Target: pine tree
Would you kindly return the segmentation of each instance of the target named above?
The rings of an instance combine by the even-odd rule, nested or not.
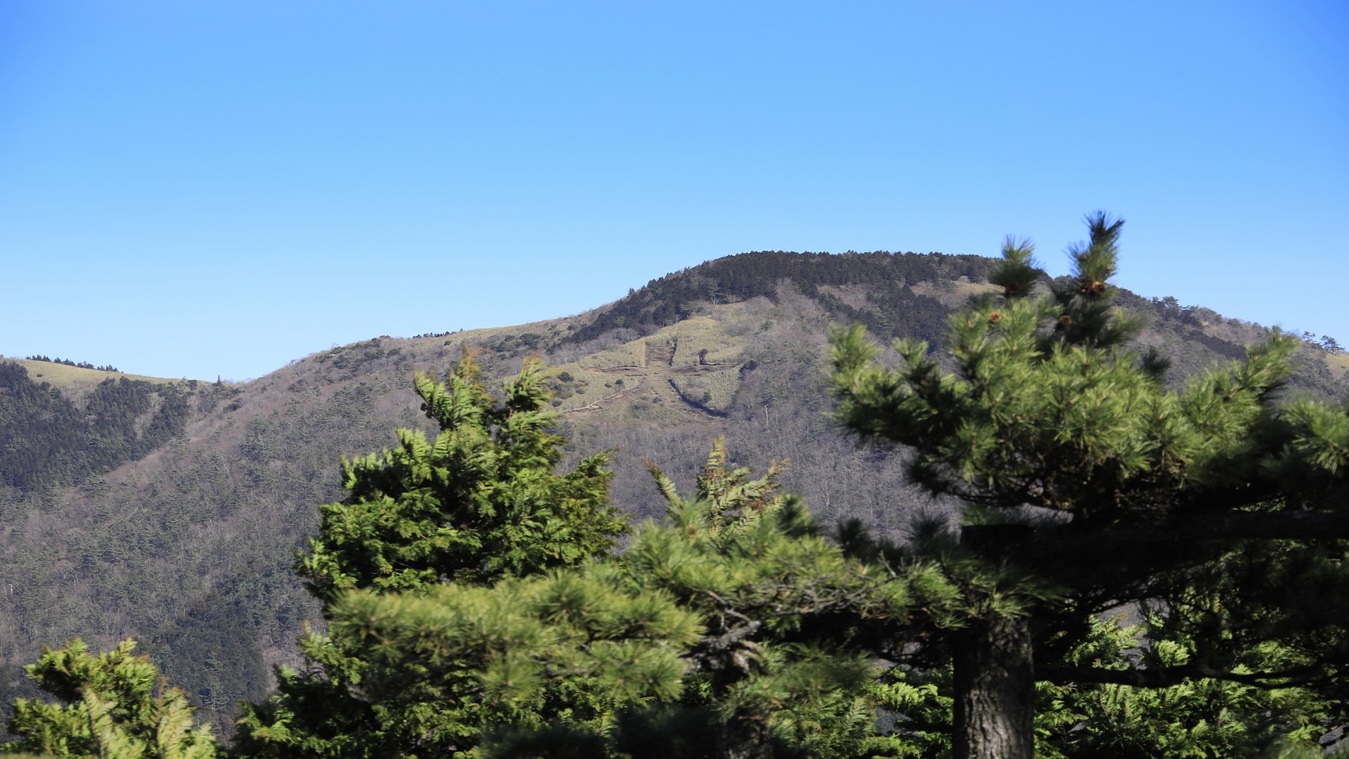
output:
[[[672,482],[659,471],[651,470],[668,504],[665,523],[643,525],[620,561],[634,583],[672,594],[682,607],[698,613],[707,631],[685,655],[691,665],[688,692],[684,707],[702,711],[715,732],[714,755],[731,759],[770,757],[779,749],[801,756],[837,757],[871,755],[871,751],[896,748],[875,732],[878,699],[872,685],[877,669],[874,653],[883,647],[874,638],[879,628],[900,623],[946,589],[926,565],[908,566],[900,573],[858,560],[818,528],[797,496],[780,492],[777,478],[785,464],[779,463],[757,478],[750,468],[729,466],[724,440],[716,440],[690,498],[681,497]],[[904,643],[888,635],[884,643],[897,647]]]
[[[858,433],[912,448],[911,477],[934,494],[956,496],[969,505],[957,548],[1002,591],[969,600],[968,615],[944,636],[955,664],[955,756],[1031,759],[1034,681],[1168,686],[1200,677],[1274,687],[1298,685],[1333,687],[1348,660],[1344,600],[1349,584],[1343,561],[1349,524],[1344,475],[1349,461],[1349,420],[1344,411],[1303,401],[1281,406],[1275,403],[1297,341],[1280,333],[1250,349],[1245,363],[1217,370],[1175,392],[1164,385],[1165,360],[1128,347],[1139,326],[1112,306],[1120,222],[1099,213],[1088,220],[1090,243],[1071,249],[1075,274],[1043,285],[1029,245],[1008,240],[1002,264],[990,278],[1003,292],[952,317],[949,359],[930,357],[926,343],[896,340],[900,368],[885,368],[860,327],[842,331],[834,339],[831,382],[842,423]],[[1184,663],[1108,668],[1064,666],[1063,656],[1082,641],[1099,615],[1140,605],[1153,608],[1157,627],[1183,632],[1195,642],[1195,655]],[[1266,669],[1252,669],[1250,651],[1267,644],[1280,644],[1292,657]],[[1220,586],[1222,604],[1199,603]]]
[[[499,733],[545,733],[562,728],[569,744],[588,734],[598,738],[610,729],[618,711],[677,698],[688,666],[681,654],[700,637],[703,628],[697,616],[679,607],[669,595],[633,587],[610,567],[596,563],[581,569],[558,570],[542,576],[505,579],[487,587],[448,583],[417,593],[351,592],[333,607],[331,627],[334,637],[351,642],[361,653],[363,666],[362,691],[365,697],[392,710],[429,712],[423,727],[428,736],[422,747],[403,747],[404,755],[467,749],[481,738],[500,745]],[[435,741],[433,733],[460,733],[453,741]]]
[[[503,403],[494,402],[472,355],[455,366],[444,386],[427,375],[418,375],[415,383],[425,414],[441,428],[434,440],[417,430],[399,429],[399,447],[344,463],[344,484],[350,495],[344,502],[322,506],[320,533],[296,567],[313,594],[327,604],[354,587],[385,591],[411,590],[446,581],[486,584],[503,577],[537,573],[550,568],[575,565],[611,549],[627,527],[623,518],[607,501],[606,455],[584,458],[572,472],[560,476],[553,471],[562,458],[562,439],[549,431],[558,418],[548,404],[547,382],[542,365],[531,361],[505,386]]]
[[[777,492],[776,467],[759,479],[747,468],[729,466],[723,441],[716,442],[699,479],[695,498],[683,499],[666,476],[653,472],[670,505],[665,523],[642,525],[623,554],[538,576],[503,579],[491,585],[447,584],[418,592],[349,591],[330,607],[331,632],[361,654],[363,694],[380,705],[435,704],[438,726],[479,726],[485,742],[476,748],[484,756],[700,756],[757,759],[787,748],[793,756],[862,756],[886,742],[874,733],[876,701],[869,688],[875,669],[869,647],[857,643],[875,622],[894,623],[919,603],[909,576],[899,578],[848,556],[840,545],[823,537],[795,498]]]
[[[424,412],[441,430],[432,441],[419,431],[399,429],[399,447],[343,464],[346,500],[321,507],[321,529],[295,567],[332,623],[357,603],[376,603],[380,594],[449,592],[442,587],[452,582],[461,598],[473,597],[467,588],[581,564],[612,549],[627,523],[607,501],[606,456],[590,456],[565,475],[554,472],[562,456],[562,439],[549,431],[557,419],[549,406],[545,372],[540,364],[527,362],[520,374],[504,384],[504,400],[497,402],[488,391],[478,365],[469,354],[453,369],[444,385],[423,374],[415,379]],[[328,635],[308,634],[301,647],[312,667],[307,671],[278,670],[278,692],[265,702],[245,708],[235,745],[244,755],[359,757],[442,755],[473,747],[479,741],[483,715],[471,689],[455,691],[461,700],[443,699],[435,691],[380,683],[388,664],[379,662],[379,646],[350,625],[334,624]],[[440,663],[448,669],[475,670],[477,659]],[[415,610],[420,601],[398,598]]]
[[[3,747],[6,753],[27,752],[55,757],[125,759],[212,759],[219,749],[209,727],[196,727],[186,696],[175,688],[164,688],[158,670],[147,657],[133,655],[135,642],[127,639],[112,651],[93,656],[84,641],[76,640],[59,649],[45,648],[36,663],[26,666],[24,671],[45,691],[59,698],[60,704],[17,698],[8,730],[19,738]]]
[[[1102,756],[1173,757],[1227,757],[1284,756],[1296,747],[1314,748],[1326,728],[1322,720],[1338,708],[1332,699],[1307,688],[1263,687],[1229,679],[1195,677],[1165,688],[1141,688],[1115,683],[1040,683],[1037,687],[1037,755],[1049,759],[1089,759]],[[1189,666],[1202,653],[1195,639],[1161,633],[1148,612],[1138,623],[1130,624],[1120,616],[1095,620],[1085,641],[1061,659],[1067,666],[1127,672],[1142,665],[1154,671]],[[1232,670],[1239,674],[1278,670],[1290,664],[1292,652],[1274,643],[1251,648]]]

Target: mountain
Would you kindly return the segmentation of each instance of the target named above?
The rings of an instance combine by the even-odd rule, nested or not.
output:
[[[19,667],[34,659],[40,646],[80,636],[101,648],[134,634],[166,673],[222,724],[229,723],[239,699],[260,699],[270,688],[270,665],[296,661],[294,641],[303,624],[317,622],[317,610],[289,570],[294,557],[317,524],[317,505],[342,498],[338,461],[389,446],[396,426],[424,426],[411,381],[414,370],[442,373],[468,349],[491,373],[506,377],[528,356],[540,355],[556,367],[553,383],[562,428],[576,457],[608,448],[615,452],[612,500],[637,518],[658,516],[664,507],[645,467],[653,463],[686,487],[715,437],[724,436],[737,463],[763,468],[775,460],[791,460],[785,479],[826,523],[853,516],[898,536],[915,512],[944,510],[903,483],[903,452],[857,445],[833,428],[821,382],[830,324],[861,321],[878,337],[913,335],[939,345],[948,313],[989,288],[982,281],[991,260],[973,256],[874,253],[833,255],[762,252],[727,257],[654,280],[625,298],[581,315],[518,326],[401,338],[380,337],[308,356],[268,376],[241,385],[153,380],[88,369],[75,378],[48,362],[0,362],[0,551],[0,698],[7,700],[26,689]],[[1121,303],[1147,317],[1143,341],[1172,356],[1175,383],[1241,353],[1266,330],[1204,309],[1123,293]],[[1345,395],[1345,357],[1309,345],[1299,353],[1294,389],[1326,398]]]

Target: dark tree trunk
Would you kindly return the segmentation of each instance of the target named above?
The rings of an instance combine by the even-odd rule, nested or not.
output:
[[[996,618],[976,621],[956,635],[954,655],[954,759],[1033,759],[1034,734],[1033,726],[1034,676],[1029,624],[1026,619]]]
[[[737,709],[720,727],[717,738],[717,759],[771,759],[773,755],[768,724],[766,716],[748,709]]]
[[[751,637],[762,628],[762,621],[749,621],[721,634],[705,638],[702,643],[704,661],[702,665],[712,672],[711,688],[715,699],[719,701],[727,697],[734,686],[749,677],[762,666],[761,652]],[[741,705],[717,725],[716,752],[717,759],[773,759],[768,713]]]

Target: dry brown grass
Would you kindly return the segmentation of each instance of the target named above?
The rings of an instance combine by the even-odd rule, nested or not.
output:
[[[25,367],[31,380],[39,383],[44,382],[76,399],[81,398],[99,384],[109,379],[125,378],[163,384],[168,384],[185,381],[180,379],[172,379],[90,369],[52,362],[26,359],[2,359],[8,361],[13,361]]]

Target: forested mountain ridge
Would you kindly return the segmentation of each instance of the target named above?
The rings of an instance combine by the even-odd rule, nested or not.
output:
[[[424,426],[411,385],[413,370],[443,371],[469,348],[491,374],[509,376],[532,354],[556,366],[552,382],[574,456],[611,448],[616,451],[613,502],[634,515],[655,516],[665,505],[645,469],[646,460],[687,483],[716,435],[724,435],[735,460],[758,467],[790,458],[784,479],[826,522],[849,516],[898,532],[915,509],[938,508],[902,484],[898,458],[880,447],[857,447],[829,423],[820,373],[830,324],[862,321],[878,336],[913,335],[939,343],[947,315],[981,290],[990,258],[878,253],[832,255],[767,252],[732,256],[660,278],[613,304],[574,317],[511,327],[404,339],[381,337],[311,355],[263,378],[241,385],[161,385],[155,392],[122,378],[75,398],[21,376],[17,363],[2,363],[15,390],[0,394],[11,441],[7,455],[44,438],[39,418],[62,432],[48,450],[76,451],[95,434],[119,442],[118,457],[84,457],[65,469],[20,463],[39,459],[15,457],[0,461],[0,548],[5,552],[0,584],[0,654],[7,697],[22,686],[18,666],[34,659],[39,646],[81,635],[101,648],[135,634],[169,677],[224,723],[240,698],[258,699],[270,688],[269,664],[294,657],[294,636],[316,610],[290,569],[295,552],[317,524],[317,505],[341,499],[338,460],[391,446],[394,426]],[[1142,339],[1172,356],[1177,380],[1240,353],[1265,330],[1208,311],[1125,294],[1121,301],[1150,323]],[[1323,397],[1343,397],[1343,374],[1329,353],[1311,346],[1301,349],[1295,386]],[[38,483],[33,473],[59,472],[61,477]]]
[[[131,377],[115,372],[40,360],[0,361],[0,390],[5,400],[0,406],[0,438],[6,441],[0,460],[0,483],[23,490],[74,485],[90,474],[103,474],[127,462],[142,458],[181,433],[196,407],[198,412],[206,410],[231,391],[223,386],[189,381],[180,382]]]
[[[629,328],[644,336],[688,317],[695,305],[743,302],[758,297],[776,298],[778,282],[789,281],[808,298],[819,301],[836,318],[859,321],[874,329],[892,330],[903,323],[906,333],[937,341],[943,337],[943,325],[927,322],[931,309],[914,308],[913,298],[922,298],[923,284],[981,281],[990,261],[979,256],[880,252],[832,254],[787,252],[749,252],[719,259],[651,281],[647,286],[599,312],[591,322],[567,337],[569,341],[585,341],[619,328]],[[831,289],[878,284],[901,285],[867,293],[867,308],[856,308]]]

